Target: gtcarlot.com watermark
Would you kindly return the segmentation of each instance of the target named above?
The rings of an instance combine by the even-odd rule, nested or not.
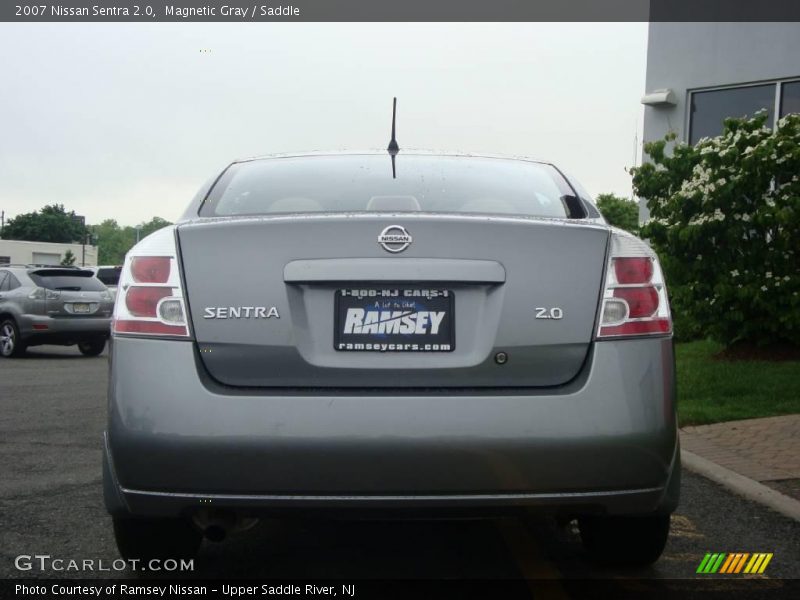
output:
[[[35,554],[33,555],[18,555],[14,561],[15,568],[20,571],[59,572],[112,572],[129,571],[178,572],[194,571],[194,559],[154,559],[146,560],[117,558],[113,560],[95,559],[82,559],[62,558],[44,554]]]

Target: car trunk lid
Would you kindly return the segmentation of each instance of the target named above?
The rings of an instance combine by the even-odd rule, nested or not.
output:
[[[592,341],[608,240],[608,228],[598,225],[549,219],[427,214],[360,214],[208,218],[179,225],[178,232],[188,303],[200,359],[212,377],[226,385],[260,387],[356,387],[365,388],[554,386],[567,382],[579,372]],[[383,238],[390,250],[379,244],[379,236],[392,226],[407,232],[408,238]],[[410,338],[417,349],[388,350]],[[372,343],[371,348],[347,349],[347,344]],[[400,252],[391,251],[409,240],[410,244]]]

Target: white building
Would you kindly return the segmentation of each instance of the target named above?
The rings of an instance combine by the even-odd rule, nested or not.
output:
[[[83,245],[76,243],[55,243],[7,240],[0,239],[0,266],[7,264],[35,264],[60,265],[66,254],[67,250],[71,250],[75,258],[74,266],[97,266],[98,251],[97,246]]]
[[[800,22],[723,23],[714,22],[678,23],[654,22],[649,25],[646,85],[644,123],[644,142],[662,139],[669,132],[675,133],[679,141],[693,144],[703,137],[722,134],[724,118],[751,116],[758,110],[766,110],[768,114],[767,126],[773,126],[776,120],[789,113],[800,113]],[[650,215],[643,201],[640,205],[640,220],[644,221]]]

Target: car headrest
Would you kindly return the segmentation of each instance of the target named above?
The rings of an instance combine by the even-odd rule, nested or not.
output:
[[[520,211],[514,205],[505,200],[490,198],[477,198],[469,201],[462,205],[459,210],[465,212],[488,213],[512,214]]]
[[[371,211],[420,211],[421,207],[419,201],[413,196],[372,196],[367,205],[366,210]]]
[[[297,212],[320,212],[324,210],[322,205],[317,201],[309,198],[301,197],[285,197],[274,201],[267,210],[267,212],[284,212],[288,213]]]

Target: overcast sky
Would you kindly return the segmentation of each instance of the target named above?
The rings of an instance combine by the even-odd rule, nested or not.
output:
[[[135,224],[157,215],[174,221],[202,183],[235,157],[308,150],[384,148],[389,139],[391,96],[398,96],[398,137],[401,147],[523,155],[551,160],[576,176],[593,193],[630,194],[630,180],[624,169],[634,161],[634,136],[641,133],[641,96],[644,92],[647,24],[266,24],[0,24],[0,206],[8,218],[55,202],[86,216],[89,224],[112,217],[122,224]]]

